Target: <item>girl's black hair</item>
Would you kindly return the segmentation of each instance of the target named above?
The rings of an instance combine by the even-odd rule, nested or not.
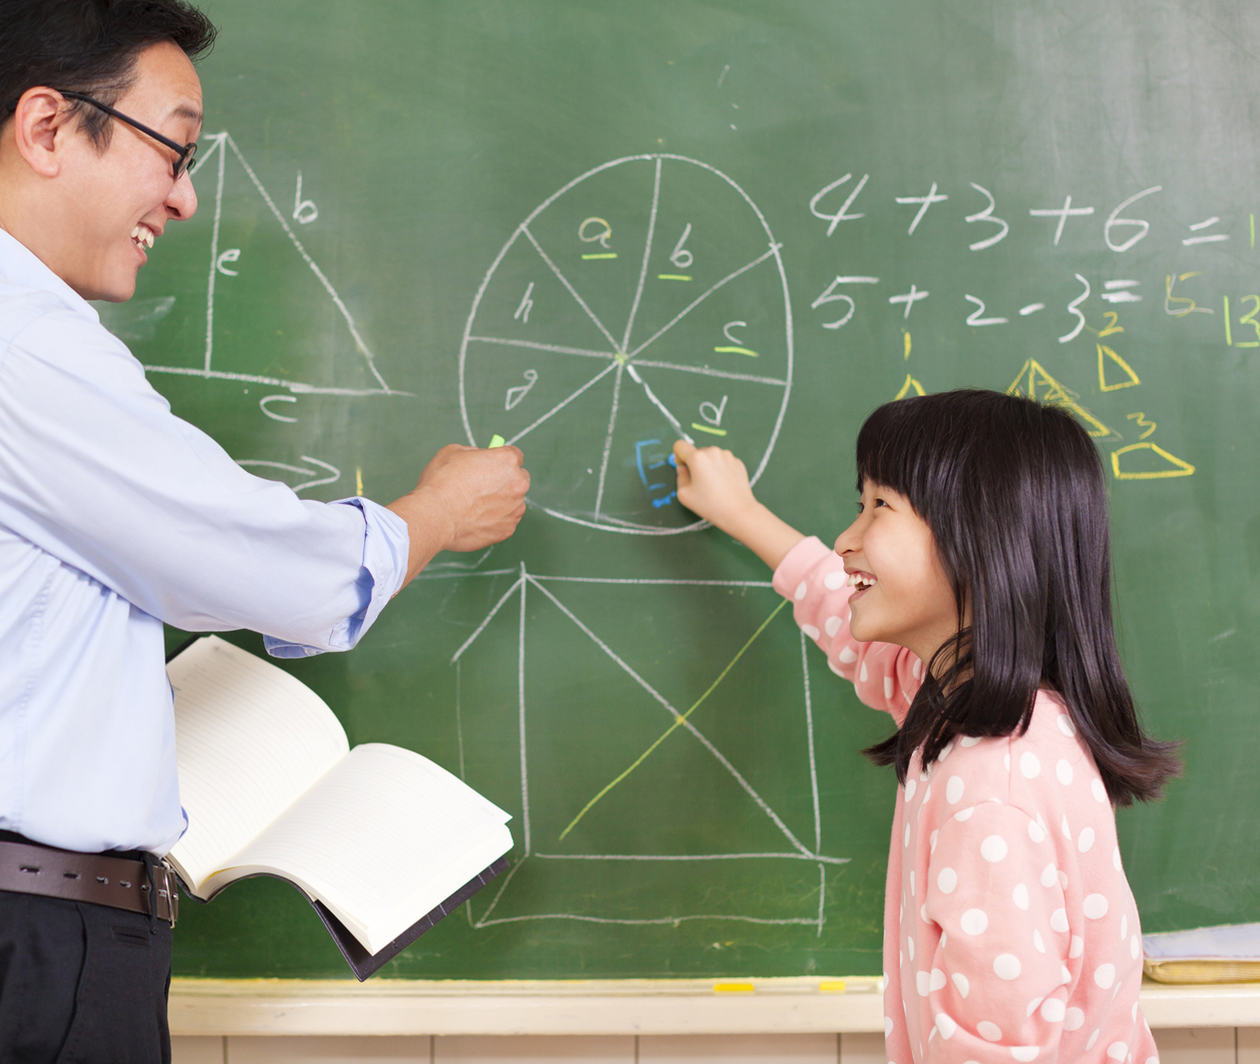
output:
[[[1080,736],[1093,755],[1112,803],[1122,805],[1159,796],[1164,780],[1180,771],[1174,743],[1155,742],[1143,735],[1115,643],[1112,620],[1109,534],[1103,469],[1097,450],[1082,426],[1065,410],[994,392],[967,390],[896,400],[875,410],[861,428],[857,443],[858,488],[870,480],[903,494],[931,529],[941,563],[953,586],[960,630],[938,650],[898,733],[864,752],[874,763],[894,765],[903,784],[915,749],[928,767],[955,736],[1005,736],[1027,730],[1039,685],[1060,693]]]

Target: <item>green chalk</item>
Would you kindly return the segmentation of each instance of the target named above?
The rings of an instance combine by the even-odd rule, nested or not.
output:
[[[499,447],[504,446],[506,442],[505,438],[501,435],[496,433],[492,437],[488,446],[492,449]]]

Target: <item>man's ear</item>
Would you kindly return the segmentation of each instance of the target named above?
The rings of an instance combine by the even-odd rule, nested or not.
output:
[[[62,164],[61,151],[67,141],[72,120],[60,93],[48,87],[37,86],[29,89],[20,97],[12,119],[14,140],[18,151],[32,169],[41,176],[54,177],[59,173]]]

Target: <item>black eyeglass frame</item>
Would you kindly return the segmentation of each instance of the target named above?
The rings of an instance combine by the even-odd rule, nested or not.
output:
[[[198,145],[195,141],[182,145],[112,107],[82,93],[62,90],[58,90],[63,97],[88,104],[129,125],[177,153],[177,158],[172,165],[173,177],[176,181],[185,171],[192,172]]]

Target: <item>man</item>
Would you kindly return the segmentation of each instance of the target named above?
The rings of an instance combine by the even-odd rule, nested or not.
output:
[[[528,479],[518,449],[443,448],[424,470],[415,489],[384,508],[362,498],[327,504],[300,500],[286,486],[249,476],[204,434],[174,417],[126,348],[101,327],[88,299],[127,300],[147,257],[170,223],[192,217],[198,202],[186,168],[202,123],[202,90],[192,62],[214,39],[211,23],[180,0],[0,0],[0,1058],[7,1062],[57,1060],[168,1061],[166,1010],[173,905],[165,870],[158,862],[184,830],[174,762],[171,696],[164,669],[163,622],[191,630],[248,628],[266,633],[271,652],[289,655],[352,648],[386,604],[439,550],[477,550],[511,535],[523,513]]]

